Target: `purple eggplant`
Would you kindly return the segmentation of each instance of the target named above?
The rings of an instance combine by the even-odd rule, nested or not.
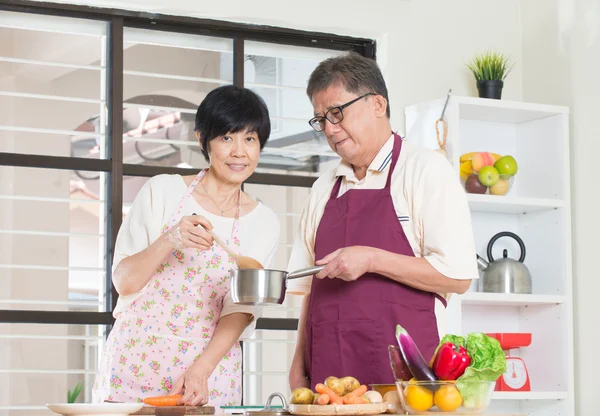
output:
[[[388,348],[390,363],[395,380],[409,381],[413,376],[412,372],[411,372],[401,354],[400,347],[393,345],[389,345]]]
[[[423,357],[417,346],[412,338],[408,333],[401,325],[396,325],[396,338],[403,358],[411,372],[417,380],[423,382],[430,381],[434,382],[439,379]],[[434,392],[440,387],[435,383],[423,385]]]

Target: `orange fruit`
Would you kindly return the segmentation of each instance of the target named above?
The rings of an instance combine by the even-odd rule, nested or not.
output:
[[[462,397],[459,392],[457,388],[453,385],[449,384],[445,384],[438,389],[435,393],[433,399],[436,406],[443,412],[453,412],[461,406],[462,402]]]
[[[405,388],[404,393],[404,398],[407,405],[415,411],[425,411],[431,408],[434,405],[433,394],[431,391],[424,387],[414,384],[415,379],[414,378],[409,381],[409,385]]]

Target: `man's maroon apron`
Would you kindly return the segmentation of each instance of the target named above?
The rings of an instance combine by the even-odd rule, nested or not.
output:
[[[388,345],[397,345],[394,328],[400,323],[414,339],[425,359],[429,360],[439,342],[439,338],[434,308],[436,294],[415,289],[375,273],[367,273],[351,283],[340,279],[317,279],[313,277],[307,316],[305,365],[313,390],[317,383],[323,383],[328,376],[342,377],[349,376],[357,378],[361,384],[393,383],[394,379],[389,362]],[[355,246],[369,246],[396,253],[415,257],[412,249],[404,233],[394,207],[390,191],[391,178],[402,147],[402,139],[395,133],[391,164],[384,189],[354,189],[346,192],[338,198],[342,177],[336,181],[326,206],[316,234],[315,257],[320,259],[340,248]]]

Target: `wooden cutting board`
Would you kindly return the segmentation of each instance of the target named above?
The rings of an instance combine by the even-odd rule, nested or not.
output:
[[[141,410],[131,414],[133,415],[142,415],[165,416],[174,416],[197,415],[211,415],[215,414],[215,408],[211,406],[144,406]]]

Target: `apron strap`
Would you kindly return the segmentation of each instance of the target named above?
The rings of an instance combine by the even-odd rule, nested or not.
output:
[[[238,203],[237,205],[235,217],[234,216],[235,221],[238,221],[239,219],[240,214],[241,210],[241,203],[242,193],[242,189],[240,188],[238,196]]]
[[[393,173],[401,151],[402,143],[402,138],[398,134],[394,133],[394,141],[392,153],[392,157],[389,171],[388,175],[384,189],[389,189],[391,185],[391,178]]]
[[[183,207],[189,198],[192,194],[196,186],[206,173],[209,169],[205,169],[200,171],[189,185],[181,199],[178,203],[176,209],[172,215],[169,220],[162,229],[162,233],[166,232],[178,222],[181,217],[180,214]],[[238,207],[238,213],[239,211],[239,205]]]
[[[339,176],[334,184],[333,188],[330,195],[330,199],[337,199],[341,187],[341,183],[343,178],[343,176]]]
[[[394,143],[392,153],[392,159],[385,187],[384,189],[389,189],[391,185],[391,178],[400,154],[403,140],[398,134],[394,133]],[[447,306],[447,300],[443,297],[437,293],[433,293],[434,297],[440,300],[445,309]]]
[[[444,308],[447,308],[447,300],[443,297],[437,293],[434,293],[435,298],[437,298],[443,304]]]

